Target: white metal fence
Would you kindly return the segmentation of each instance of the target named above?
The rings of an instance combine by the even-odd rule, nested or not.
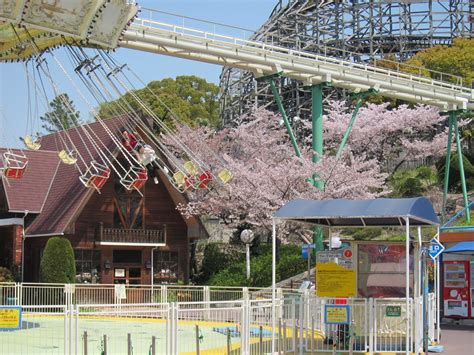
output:
[[[422,305],[420,299],[410,300],[408,310],[404,299],[335,299],[315,297],[309,290],[301,293],[278,289],[275,305],[271,301],[271,294],[268,290],[231,288],[223,289],[205,287],[171,286],[149,288],[104,286],[84,287],[73,285],[0,284],[0,305],[16,305],[22,308],[22,329],[15,331],[0,331],[0,354],[66,354],[70,355],[109,354],[164,354],[168,355],[207,354],[267,354],[271,352],[273,338],[275,351],[281,354],[329,352],[336,353],[353,353],[420,352],[422,341]],[[325,307],[342,305],[350,308],[348,324],[330,324],[325,318]],[[435,295],[429,295],[427,308],[430,338],[434,336],[435,318]]]

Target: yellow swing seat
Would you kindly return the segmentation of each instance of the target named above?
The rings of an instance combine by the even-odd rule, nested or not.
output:
[[[37,140],[36,143],[30,135],[28,135],[24,137],[23,141],[26,147],[31,150],[39,150],[41,146],[41,145]]]
[[[227,169],[222,169],[217,175],[220,180],[225,184],[231,181],[233,177],[233,176],[232,172]]]

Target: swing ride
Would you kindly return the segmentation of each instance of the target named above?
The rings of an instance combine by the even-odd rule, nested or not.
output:
[[[212,183],[228,184],[233,177],[221,158],[222,166],[216,173],[179,139],[163,120],[157,116],[136,92],[137,87],[134,81],[144,84],[127,64],[118,64],[111,54],[101,49],[83,49],[84,43],[62,31],[46,34],[44,30],[40,30],[40,19],[30,22],[31,28],[16,26],[12,24],[3,25],[0,38],[9,38],[9,41],[0,41],[0,60],[23,59],[28,87],[29,106],[35,100],[35,108],[39,103],[46,111],[52,98],[56,98],[74,120],[79,122],[79,117],[58,84],[58,78],[52,75],[51,65],[55,65],[79,95],[103,130],[107,133],[113,145],[108,147],[89,125],[79,125],[74,128],[76,138],[71,137],[71,130],[55,112],[49,113],[55,125],[61,129],[57,144],[58,157],[64,164],[72,166],[77,170],[79,181],[87,188],[100,192],[114,172],[122,186],[129,191],[141,191],[151,175],[155,174],[155,182],[159,173],[164,175],[179,192],[210,190]],[[91,21],[87,34],[87,45],[97,45],[108,48],[114,47],[118,39],[118,34],[125,27],[124,19],[131,20],[136,13],[136,8],[125,1],[116,1],[105,2],[102,6],[91,5],[101,2],[84,1],[92,6],[84,8],[86,12],[95,8],[97,14],[85,16]],[[2,179],[22,179],[29,161],[25,155],[9,151],[3,154]],[[62,7],[61,15],[55,12],[58,8],[39,6],[43,3],[31,0],[22,17],[26,21],[33,20],[28,11],[52,11],[51,15],[56,15],[63,20],[66,13],[77,11],[72,7]],[[106,43],[98,39],[98,28],[104,28],[111,18],[102,14],[112,13],[112,8],[121,9],[120,21],[115,17],[116,27]],[[34,139],[33,123],[30,130],[22,140],[27,150],[41,150],[42,146],[40,139]],[[65,47],[72,70],[56,56],[54,52],[47,49],[60,43]],[[95,107],[113,101],[111,107],[115,120],[104,120],[97,111]],[[159,97],[148,88],[150,92],[164,108],[172,119],[174,125],[180,120]],[[174,153],[162,141],[161,136],[166,136],[179,151]],[[123,140],[123,132],[133,132],[133,146]],[[29,108],[28,122],[38,115]],[[0,17],[14,23],[13,15],[9,17],[4,14]],[[122,97],[126,94],[130,96],[134,105]],[[143,118],[144,113],[153,124]],[[9,8],[13,12],[18,8]]]

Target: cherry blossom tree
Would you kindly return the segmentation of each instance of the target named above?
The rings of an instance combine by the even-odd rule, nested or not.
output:
[[[376,160],[367,158],[363,155],[357,156],[347,153],[343,160],[338,161],[332,156],[325,156],[315,165],[311,160],[310,147],[303,147],[301,158],[296,157],[285,130],[279,126],[279,118],[271,112],[261,110],[253,113],[245,120],[248,122],[237,127],[216,132],[204,128],[192,129],[186,126],[178,126],[178,137],[205,162],[212,171],[216,171],[223,167],[228,168],[234,176],[230,184],[213,183],[212,191],[199,191],[190,193],[188,205],[179,207],[182,213],[188,216],[192,214],[210,214],[220,217],[230,224],[239,224],[243,222],[268,228],[272,214],[288,200],[296,198],[321,199],[328,198],[368,198],[380,196],[388,191],[384,187],[386,174],[381,173]],[[306,181],[315,174],[324,182],[324,190],[319,190]],[[168,138],[167,143],[172,145],[172,141]]]

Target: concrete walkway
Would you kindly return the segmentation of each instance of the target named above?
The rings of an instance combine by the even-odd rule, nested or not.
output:
[[[448,325],[441,325],[441,340],[440,344],[444,346],[444,352],[441,354],[450,355],[469,355],[474,354],[474,326]]]

